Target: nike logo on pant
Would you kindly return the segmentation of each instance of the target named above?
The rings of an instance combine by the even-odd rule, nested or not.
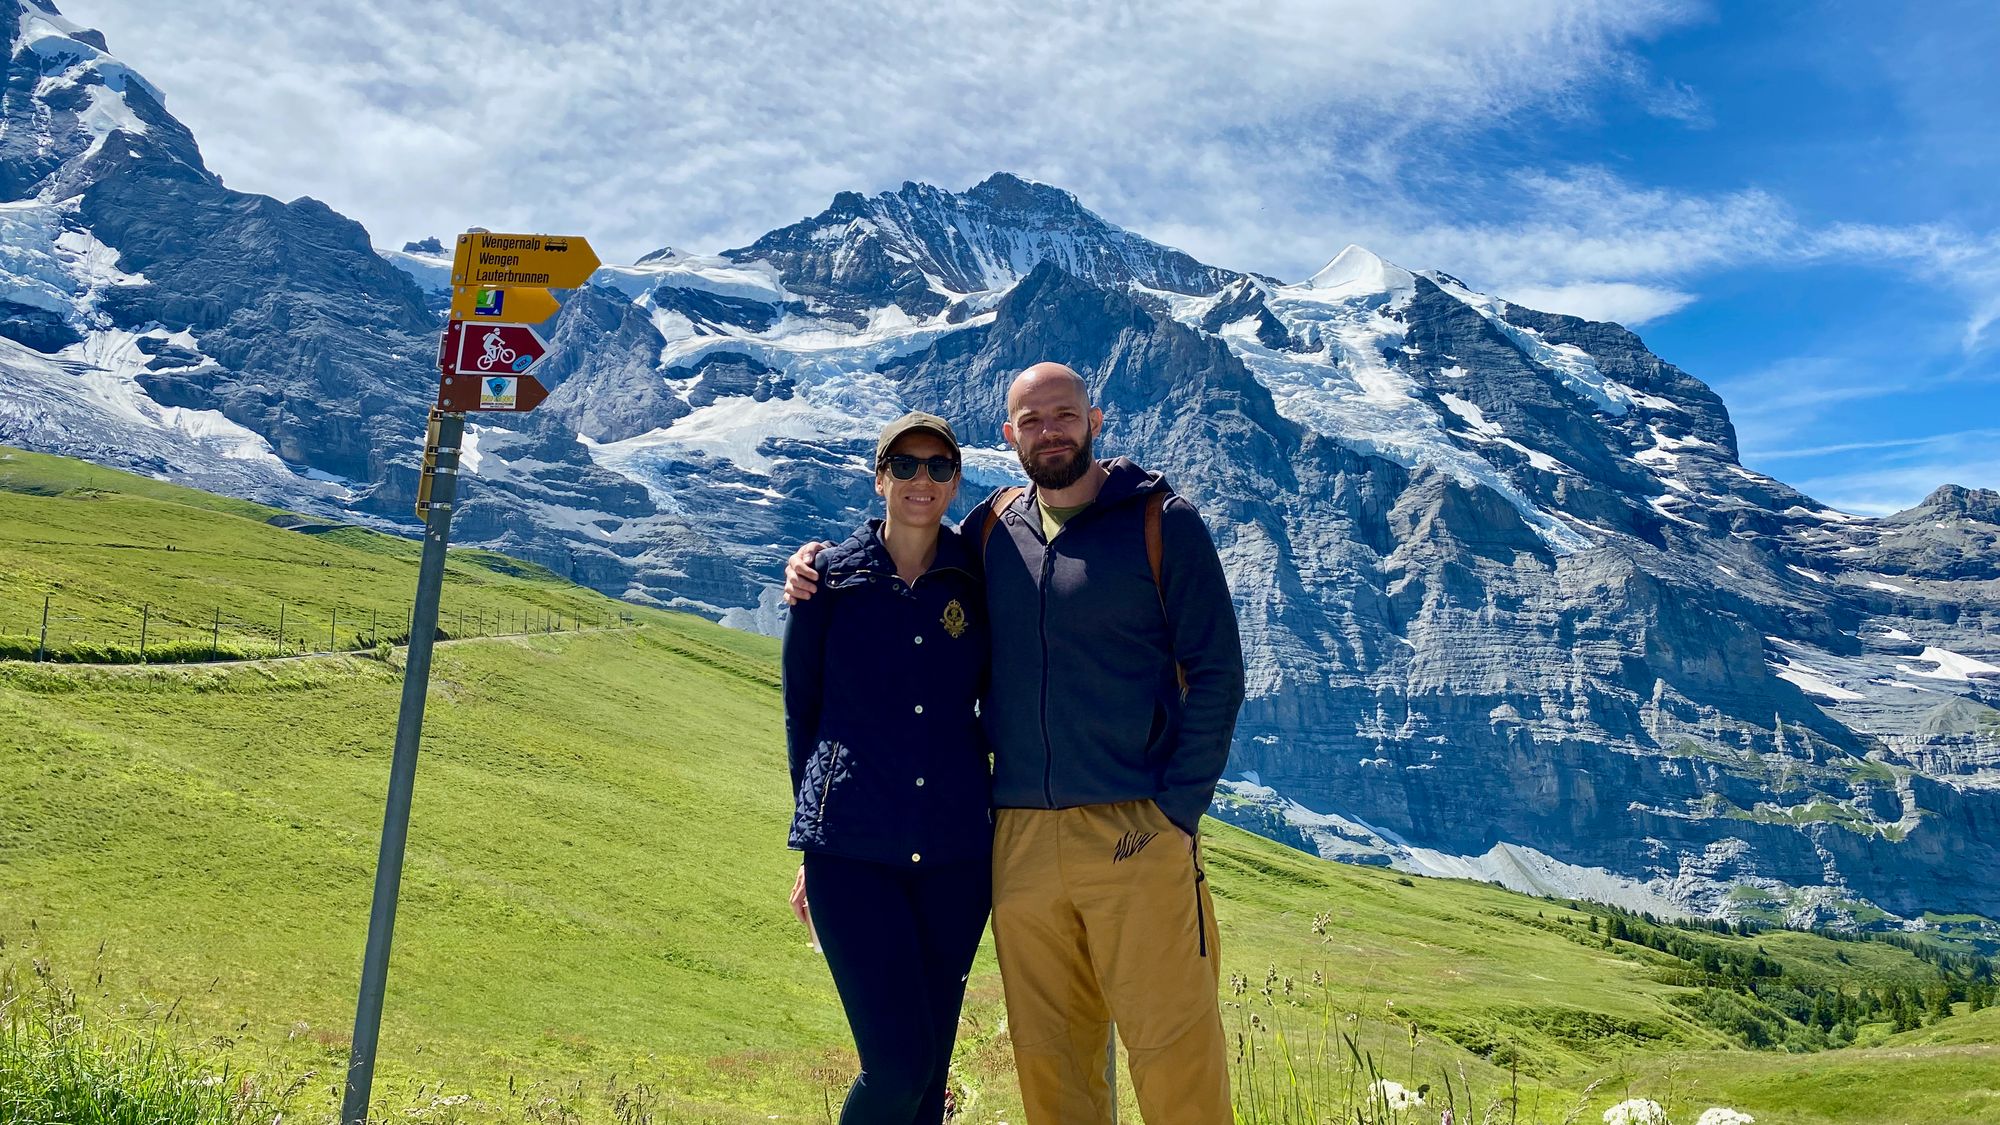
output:
[[[1117,843],[1114,852],[1114,863],[1122,861],[1135,855],[1156,837],[1158,833],[1132,831],[1124,834]]]

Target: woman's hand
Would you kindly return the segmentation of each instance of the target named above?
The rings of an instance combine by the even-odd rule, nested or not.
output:
[[[805,869],[802,863],[789,897],[790,906],[796,918],[803,924],[810,925],[807,913],[806,880]]]

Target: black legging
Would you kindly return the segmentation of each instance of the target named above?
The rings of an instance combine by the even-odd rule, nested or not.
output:
[[[990,863],[985,860],[920,870],[808,852],[805,856],[806,888],[811,914],[853,1034],[862,1068],[844,1103],[839,1125],[935,1125],[942,1120],[948,1071],[967,976],[990,909]]]

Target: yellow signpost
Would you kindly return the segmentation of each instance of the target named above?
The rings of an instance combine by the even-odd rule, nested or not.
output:
[[[373,899],[340,1120],[345,1125],[367,1125],[368,1112],[431,661],[467,412],[526,412],[547,399],[548,391],[529,371],[547,354],[547,345],[530,326],[555,316],[560,304],[548,290],[580,288],[601,263],[585,239],[577,237],[470,232],[458,237],[452,276],[452,310],[439,345],[439,398],[430,416],[417,495],[417,514],[425,527]]]
[[[471,232],[458,236],[452,274],[453,286],[484,286],[570,289],[581,286],[601,263],[586,240],[578,237]]]
[[[454,286],[450,314],[453,319],[531,324],[538,324],[554,316],[560,310],[560,303],[547,289],[485,286]]]

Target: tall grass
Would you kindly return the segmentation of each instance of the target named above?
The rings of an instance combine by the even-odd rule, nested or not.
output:
[[[1274,964],[1257,988],[1246,975],[1231,974],[1223,1010],[1232,1021],[1232,1089],[1236,1120],[1243,1125],[1570,1125],[1583,1121],[1602,1080],[1572,1094],[1523,1079],[1517,1062],[1503,1071],[1487,1069],[1483,1081],[1468,1071],[1463,1052],[1427,1036],[1421,1023],[1398,1013],[1392,1000],[1379,1014],[1368,1015],[1337,1003],[1322,971],[1303,979],[1281,976]]]
[[[44,961],[33,962],[33,980],[23,989],[11,966],[0,972],[0,1122],[75,1125],[240,1125],[281,1123],[289,1100],[313,1075],[302,1076],[287,1089],[271,1094],[250,1076],[233,1073],[226,1065],[212,1068],[169,1043],[162,1019],[127,1025],[100,1026],[87,1019],[73,990],[58,982]]]

